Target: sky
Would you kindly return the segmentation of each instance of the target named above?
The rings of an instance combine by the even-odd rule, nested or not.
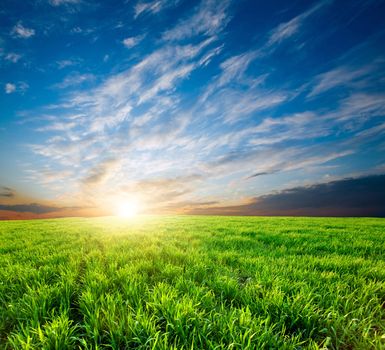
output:
[[[372,0],[272,1],[238,0],[127,0],[123,1],[59,0],[1,0],[0,10],[0,219],[101,215],[112,215],[122,203],[135,203],[141,213],[163,214],[385,216],[385,25],[383,20],[385,2]]]

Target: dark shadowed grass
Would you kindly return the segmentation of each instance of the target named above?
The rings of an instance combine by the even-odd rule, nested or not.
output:
[[[0,222],[0,348],[11,349],[299,349],[385,349],[385,219],[282,218],[228,217],[179,217],[144,217],[127,221],[114,218]]]

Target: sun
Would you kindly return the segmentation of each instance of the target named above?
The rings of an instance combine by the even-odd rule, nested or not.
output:
[[[139,211],[139,203],[135,200],[121,200],[116,207],[116,216],[118,216],[124,218],[132,218],[138,215]]]

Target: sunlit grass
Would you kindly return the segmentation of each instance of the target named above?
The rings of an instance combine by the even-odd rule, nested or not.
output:
[[[241,218],[229,217],[144,217],[124,221],[118,218],[0,222],[0,348],[11,349],[229,349],[378,349],[385,347],[385,219],[369,219]]]

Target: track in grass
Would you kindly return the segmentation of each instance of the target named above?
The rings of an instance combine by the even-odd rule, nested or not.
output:
[[[143,217],[133,220],[111,218],[89,219],[70,219],[0,222],[0,348],[11,349],[330,349],[385,349],[385,219],[280,218],[178,216],[173,217]]]

